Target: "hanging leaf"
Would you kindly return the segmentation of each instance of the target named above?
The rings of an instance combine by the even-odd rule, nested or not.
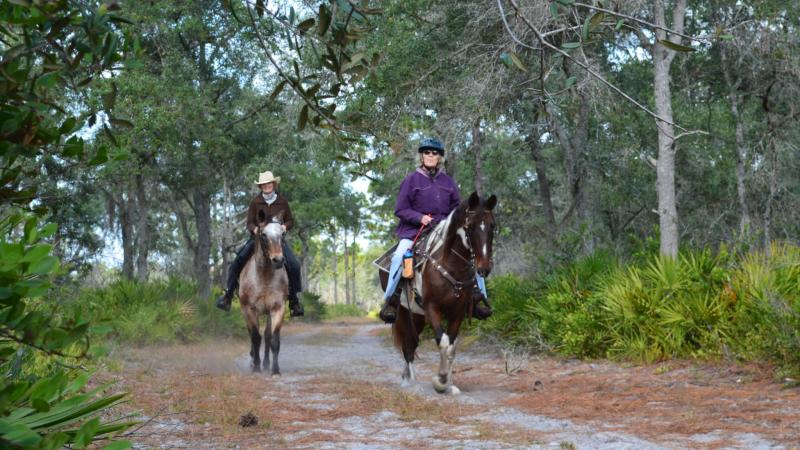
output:
[[[317,31],[319,36],[324,36],[328,29],[330,25],[331,21],[331,13],[329,9],[324,3],[319,6],[319,12],[318,14],[319,22]]]
[[[121,128],[131,129],[135,126],[134,125],[133,123],[127,120],[116,118],[111,118],[110,117],[109,122],[115,126]]]
[[[577,48],[581,46],[580,42],[566,42],[568,43],[563,43],[561,46],[562,49],[567,49],[565,50],[573,49]]]
[[[113,133],[108,126],[104,123],[103,126],[103,130],[107,137],[111,140],[114,145],[114,146],[118,147],[119,145],[117,140]],[[94,164],[90,161],[89,165],[97,165],[95,164]],[[104,162],[107,158],[104,159],[104,160],[98,163],[97,164]]]
[[[310,87],[306,93],[307,96],[310,97],[314,97],[315,94],[319,91],[320,87],[321,87],[319,83],[315,83],[311,88]]]
[[[304,129],[307,123],[308,119],[308,106],[307,104],[302,107],[300,114],[298,118],[298,130],[301,131]]]
[[[575,76],[570,76],[566,81],[566,87],[567,89],[571,87],[576,83],[577,79],[577,77]]]
[[[94,158],[87,163],[92,166],[102,164],[106,162],[108,158],[107,157],[107,149],[103,144],[98,150]],[[104,129],[107,133],[113,140],[113,134],[111,134],[107,127],[104,124]]]
[[[286,84],[287,84],[287,80],[283,80],[276,86],[270,95],[269,98],[270,101],[274,101],[282,91]]]
[[[301,33],[304,33],[312,27],[313,27],[316,22],[314,18],[309,18],[299,23],[297,27]]]
[[[517,54],[513,52],[509,52],[509,55],[514,65],[524,72],[527,72],[527,69],[520,59]]]
[[[262,18],[266,10],[263,0],[257,0],[256,3],[255,7],[257,14],[259,18]]]
[[[623,19],[621,19],[617,21],[615,28],[616,31],[619,31],[625,23],[625,20]]]
[[[559,15],[558,4],[554,2],[551,2],[549,6],[549,10],[551,15],[555,20],[559,20]]]
[[[599,25],[601,24],[605,17],[605,13],[601,12],[597,12],[585,21],[583,27],[582,31],[582,35],[584,40],[589,40],[589,34],[598,28]]]
[[[115,83],[112,83],[112,90],[108,93],[104,94],[102,97],[103,106],[106,111],[111,110],[114,106],[117,94],[117,87]]]
[[[691,47],[682,45],[668,40],[658,40],[658,43],[669,49],[680,52],[692,52],[696,50]]]
[[[513,64],[513,62],[511,59],[510,55],[506,52],[502,52],[500,56],[500,60],[508,67],[511,68]]]

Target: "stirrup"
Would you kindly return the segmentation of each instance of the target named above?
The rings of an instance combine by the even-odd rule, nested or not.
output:
[[[229,312],[231,308],[232,298],[228,296],[224,294],[218,298],[216,302],[216,307],[224,311]]]
[[[475,289],[473,293],[472,317],[473,317],[479,320],[484,320],[491,316],[493,312],[492,308],[487,299],[479,289]],[[486,307],[482,306],[482,303],[486,305]]]
[[[290,317],[300,317],[304,316],[304,310],[303,306],[299,303],[299,299],[289,300],[290,306]]]
[[[397,310],[396,306],[392,304],[390,300],[386,300],[384,304],[379,313],[379,318],[389,325],[395,322],[397,317]]]

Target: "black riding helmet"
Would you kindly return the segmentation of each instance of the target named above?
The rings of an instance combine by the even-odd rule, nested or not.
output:
[[[435,150],[442,156],[444,156],[444,148],[441,142],[437,138],[426,137],[420,141],[418,149],[418,153],[422,153],[426,149],[431,149]]]

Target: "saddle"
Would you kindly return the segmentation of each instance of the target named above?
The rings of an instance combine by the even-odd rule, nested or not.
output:
[[[404,280],[412,283],[413,302],[409,302],[406,297],[404,288],[400,290],[400,303],[404,308],[409,309],[416,314],[425,315],[422,309],[423,299],[420,294],[422,282],[421,270],[426,261],[424,254],[426,247],[428,238],[430,234],[426,232],[419,238],[411,248],[413,256],[414,278],[411,280]],[[372,262],[377,266],[379,270],[388,273],[391,265],[391,261],[398,244],[395,244],[379,257]]]

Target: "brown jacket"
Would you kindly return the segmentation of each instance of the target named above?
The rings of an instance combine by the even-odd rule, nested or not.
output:
[[[260,192],[251,201],[249,207],[247,217],[247,230],[251,233],[258,224],[257,220],[259,211],[263,211],[269,217],[273,217],[282,213],[282,222],[288,232],[293,227],[293,219],[288,200],[281,194],[277,192],[277,199],[270,205],[267,204]]]

